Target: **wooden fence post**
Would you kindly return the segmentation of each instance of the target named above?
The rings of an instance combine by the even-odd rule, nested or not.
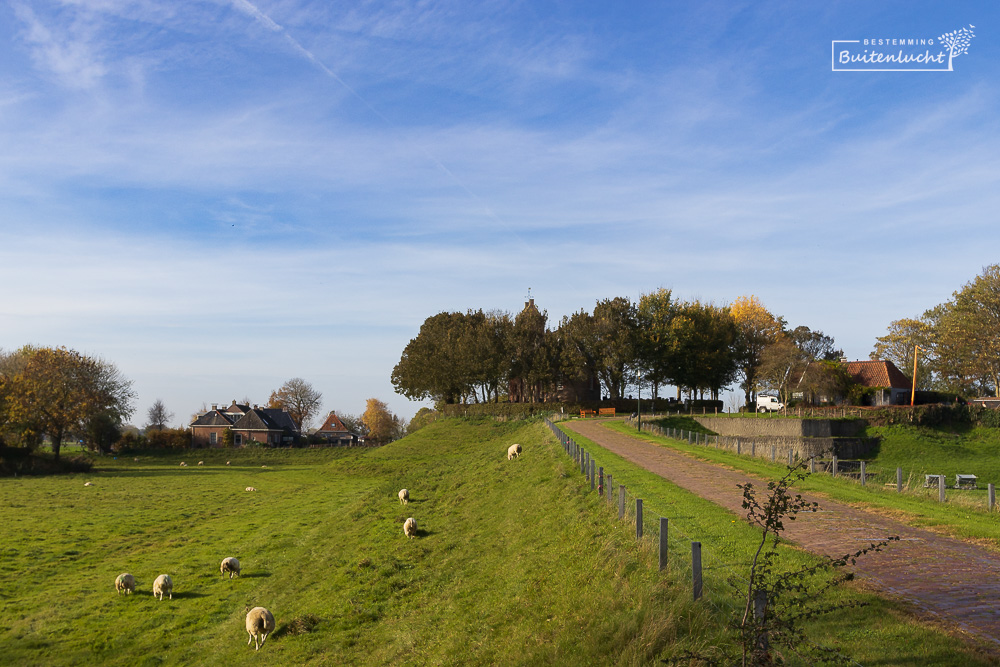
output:
[[[990,512],[994,511],[996,507],[996,500],[995,487],[994,483],[988,483],[988,508]]]
[[[599,467],[599,481],[598,490],[599,496],[604,496],[604,471],[603,467]]]
[[[623,520],[625,513],[625,497],[626,487],[623,485],[619,485],[619,520]]]
[[[767,591],[764,589],[757,589],[754,594],[754,605],[753,614],[758,623],[762,628],[765,624],[765,618],[767,606]],[[761,631],[756,638],[757,647],[763,653],[767,652],[769,644],[769,640],[766,631]]]
[[[613,493],[614,489],[613,480],[613,476],[610,472],[607,477],[607,481],[608,485],[607,489],[607,498],[609,503],[613,501]]]
[[[939,501],[943,503],[946,501],[945,496],[945,475],[938,475]]]
[[[692,560],[693,582],[693,596],[694,600],[701,599],[703,587],[702,577],[701,546],[701,542],[692,542]]]
[[[810,457],[810,468],[809,466],[810,473],[815,473],[815,457]]]
[[[902,468],[898,466],[896,472],[897,488],[897,492],[901,494],[903,489],[902,474]]]
[[[668,518],[664,517],[660,517],[659,546],[659,570],[662,571],[667,568],[668,558]]]
[[[860,481],[861,485],[864,486],[866,485],[866,462],[861,460]]]
[[[789,449],[788,454],[788,466],[791,467],[793,466],[793,450]]]
[[[832,477],[836,477],[838,473],[838,458],[834,455],[832,458]]]
[[[641,540],[643,536],[643,518],[642,513],[643,507],[643,503],[642,499],[636,498],[636,536],[637,540]]]
[[[772,462],[776,461],[776,445],[771,444],[771,458]]]

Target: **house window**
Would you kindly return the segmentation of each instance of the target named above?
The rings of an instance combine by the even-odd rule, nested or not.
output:
[[[237,446],[242,446],[243,443],[242,438],[242,434],[234,434],[234,445]]]
[[[217,433],[213,432],[209,435],[209,439],[210,445],[215,446],[217,443]]]

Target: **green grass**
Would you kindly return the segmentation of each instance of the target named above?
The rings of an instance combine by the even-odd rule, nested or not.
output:
[[[99,459],[92,474],[0,480],[0,521],[5,528],[0,550],[0,663],[33,665],[288,664],[301,665],[492,664],[554,665],[657,664],[660,658],[686,650],[709,652],[728,639],[725,623],[737,604],[724,581],[745,560],[754,532],[728,513],[627,464],[608,459],[620,481],[647,496],[648,513],[670,511],[673,540],[670,568],[661,576],[651,544],[634,540],[634,527],[606,508],[541,422],[443,419],[405,439],[380,449],[250,450],[153,453]],[[990,664],[954,640],[912,619],[902,609],[868,595],[873,605],[865,615],[835,616],[812,629],[815,635],[847,650],[864,664]],[[245,613],[260,604],[276,616],[277,630],[258,654],[246,646]],[[706,600],[690,600],[690,550],[682,534],[706,543]],[[152,580],[162,572],[174,577],[174,599],[160,602],[151,596]],[[136,575],[137,595],[117,596],[112,583],[124,570]],[[241,559],[243,577],[221,579],[218,565],[226,555]],[[418,519],[419,537],[407,541],[401,527],[408,515]],[[505,450],[512,441],[524,445],[522,458],[508,463]],[[401,507],[395,492],[409,487],[412,503]]]
[[[86,475],[0,480],[0,521],[5,527],[0,562],[4,584],[0,589],[0,662],[7,664],[299,664],[649,664],[669,645],[701,646],[712,638],[699,636],[710,612],[658,575],[647,552],[583,489],[561,449],[541,423],[445,420],[381,449],[190,452],[100,460],[97,472]],[[244,613],[257,604],[271,609],[278,628],[258,655],[245,644]],[[151,597],[152,580],[162,572],[174,577],[174,600],[161,602]],[[137,594],[128,598],[114,593],[113,579],[125,570],[137,577]],[[218,563],[228,555],[241,559],[243,577],[221,579]],[[401,527],[407,515],[418,519],[419,536],[407,541]],[[508,463],[505,450],[512,441],[525,445],[522,458]],[[395,493],[404,486],[411,490],[411,504],[401,507]]]
[[[1000,550],[1000,513],[988,511],[986,484],[990,470],[998,469],[997,462],[988,460],[999,445],[997,429],[979,428],[971,429],[962,437],[962,444],[953,444],[944,449],[934,444],[942,439],[953,443],[956,437],[920,427],[894,426],[869,430],[885,436],[877,456],[868,463],[868,478],[866,487],[847,477],[834,478],[826,474],[814,474],[797,484],[797,488],[821,494],[840,501],[886,514],[915,526],[929,528],[955,537],[979,540],[988,547]],[[677,449],[766,478],[776,478],[787,468],[782,462],[772,463],[765,459],[751,457],[643,433],[642,439]],[[987,471],[980,479],[980,488],[975,490],[946,490],[946,503],[939,503],[937,487],[924,489],[923,468],[908,468],[906,462],[915,463],[933,461],[926,469],[929,474],[955,474],[950,472]],[[896,465],[903,465],[905,488],[902,494],[895,492]],[[620,422],[610,427],[635,436],[634,426]],[[684,427],[676,422],[667,426]]]
[[[671,535],[671,559],[690,558],[690,540],[702,541],[704,553],[706,597],[721,617],[735,605],[728,579],[734,576],[745,578],[752,550],[756,547],[759,533],[739,517],[707,500],[680,488],[608,451],[572,430],[572,421],[561,426],[609,472],[613,473],[615,485],[624,484],[630,497],[642,498],[646,518],[652,525],[660,515],[668,518]],[[846,585],[836,589],[830,600],[841,603],[862,602],[867,606],[834,613],[811,624],[808,632],[812,640],[839,649],[863,665],[931,665],[996,664],[996,656],[989,656],[984,646],[967,645],[913,616],[904,605],[884,599],[855,585]],[[672,447],[737,467],[746,462],[750,472],[769,479],[780,477],[787,468],[719,451],[669,440]],[[814,557],[792,547],[782,548],[782,561],[788,571],[817,562]],[[620,422],[608,424],[611,428],[636,436],[635,427]],[[667,440],[644,433],[640,436],[643,440],[664,444]],[[821,476],[812,476],[809,481],[818,480]]]

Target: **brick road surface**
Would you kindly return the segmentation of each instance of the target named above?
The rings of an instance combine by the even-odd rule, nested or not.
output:
[[[918,609],[990,642],[1000,646],[1000,553],[908,525],[828,499],[803,495],[820,503],[822,512],[800,514],[797,520],[786,524],[785,537],[811,552],[835,557],[854,552],[872,542],[894,534],[902,538],[881,552],[867,555],[856,564],[855,573],[879,590],[911,603]],[[605,422],[594,420],[561,424],[620,456],[674,483],[742,516],[742,495],[735,485],[760,479],[610,430]]]

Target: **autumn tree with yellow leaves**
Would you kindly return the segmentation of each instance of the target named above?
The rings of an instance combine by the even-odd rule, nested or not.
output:
[[[741,385],[745,392],[745,401],[747,406],[752,406],[755,399],[754,394],[758,383],[763,354],[767,346],[777,340],[778,336],[783,329],[783,321],[770,313],[755,295],[746,295],[738,298],[730,305],[730,312],[735,322],[737,331],[734,349],[738,374],[742,378]]]

